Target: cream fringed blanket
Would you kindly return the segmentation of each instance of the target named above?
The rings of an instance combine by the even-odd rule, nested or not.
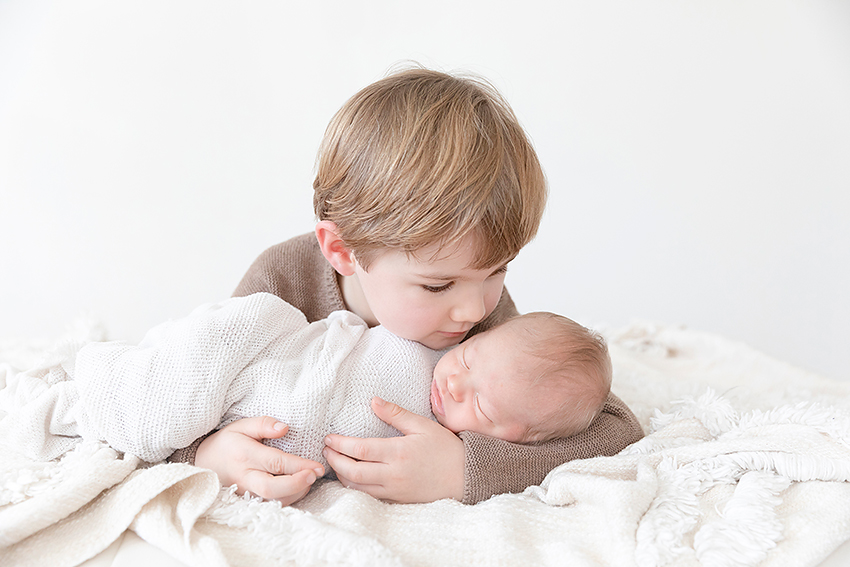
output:
[[[213,473],[184,465],[158,465],[140,469],[136,459],[99,444],[75,442],[60,460],[37,463],[20,455],[0,422],[0,565],[75,565],[101,551],[128,527],[148,541],[189,565],[582,565],[591,566],[718,565],[815,566],[850,535],[850,383],[833,382],[783,364],[739,344],[718,337],[670,327],[636,325],[609,336],[615,371],[614,391],[632,408],[649,435],[617,456],[569,462],[551,472],[542,484],[517,495],[501,495],[471,507],[446,500],[424,505],[389,505],[324,480],[294,508],[233,495],[228,489],[220,490]],[[33,351],[7,347],[0,358],[13,364],[0,368],[0,387],[16,366],[23,369]],[[61,363],[62,348],[47,363]]]

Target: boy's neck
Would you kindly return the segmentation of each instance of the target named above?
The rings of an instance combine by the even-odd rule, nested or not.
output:
[[[337,278],[346,309],[354,313],[363,319],[369,327],[373,327],[379,324],[367,302],[359,282],[356,275],[346,276],[337,273]]]

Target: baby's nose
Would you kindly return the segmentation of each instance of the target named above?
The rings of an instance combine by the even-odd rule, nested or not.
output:
[[[464,397],[464,388],[462,378],[457,374],[452,374],[447,381],[447,388],[453,399],[457,402],[463,401]]]

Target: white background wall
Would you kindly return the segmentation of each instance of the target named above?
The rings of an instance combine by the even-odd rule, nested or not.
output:
[[[400,61],[412,60],[444,70],[467,69],[488,77],[506,95],[536,145],[551,185],[550,204],[537,240],[513,263],[506,282],[521,311],[549,309],[591,324],[623,325],[634,319],[657,320],[721,334],[826,375],[850,380],[850,3],[839,0],[573,1],[289,2],[140,1],[126,2],[0,0],[0,337],[53,337],[84,311],[104,320],[112,337],[138,340],[149,326],[230,294],[249,264],[265,247],[312,228],[311,187],[314,154],[329,118],[348,97]]]

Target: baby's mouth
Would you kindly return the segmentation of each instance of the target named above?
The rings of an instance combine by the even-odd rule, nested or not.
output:
[[[432,380],[431,393],[431,404],[432,410],[435,414],[440,415],[445,415],[442,397],[438,388],[436,380]]]

